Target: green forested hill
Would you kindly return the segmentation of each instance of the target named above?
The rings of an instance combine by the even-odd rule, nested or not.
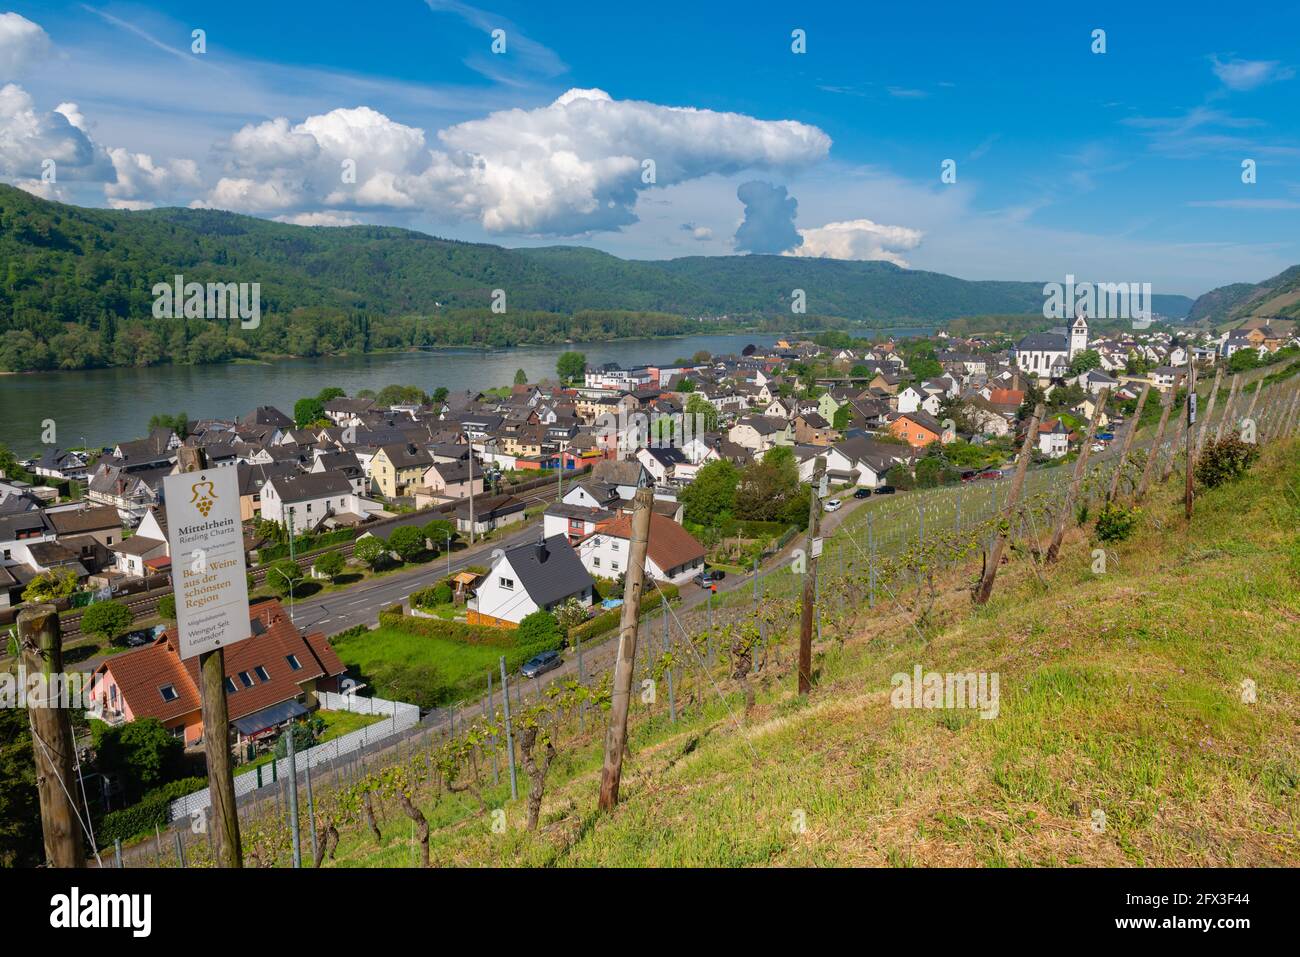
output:
[[[700,327],[684,317],[727,315],[740,319],[789,318],[792,290],[805,290],[808,316],[829,316],[874,324],[935,323],[980,313],[1031,313],[1042,308],[1041,283],[972,282],[936,273],[901,269],[891,264],[767,256],[692,257],[663,261],[628,261],[590,248],[565,246],[519,249],[446,240],[408,230],[386,227],[307,228],[214,210],[164,209],[133,212],[83,208],[49,202],[0,184],[0,367],[15,370],[216,361],[254,354],[316,354],[447,345],[493,345],[687,333]],[[256,331],[198,319],[154,319],[152,287],[180,273],[187,281],[260,283],[262,323]],[[488,311],[494,289],[506,291],[506,314]]]
[[[1280,316],[1290,318],[1300,318],[1300,265],[1296,265],[1271,278],[1259,283],[1237,283],[1214,289],[1198,298],[1191,308],[1188,319],[1195,321],[1203,319],[1217,325],[1253,317]]]

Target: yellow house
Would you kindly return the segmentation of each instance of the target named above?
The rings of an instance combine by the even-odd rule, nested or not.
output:
[[[371,460],[371,478],[374,485],[385,497],[390,498],[411,494],[410,489],[422,484],[425,471],[433,464],[432,457],[428,450],[411,443],[398,443],[382,446]]]

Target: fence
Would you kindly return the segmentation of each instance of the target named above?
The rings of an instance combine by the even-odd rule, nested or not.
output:
[[[362,714],[383,715],[391,719],[373,724],[312,747],[295,756],[296,769],[300,774],[310,768],[329,763],[401,733],[419,723],[419,707],[407,703],[322,692],[317,693],[321,708]],[[284,757],[234,777],[235,799],[277,783],[289,770],[288,758]],[[170,806],[170,820],[175,821],[190,816],[210,806],[210,792],[207,788],[175,800]]]

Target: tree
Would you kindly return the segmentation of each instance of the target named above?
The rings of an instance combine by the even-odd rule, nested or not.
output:
[[[712,355],[708,350],[698,350],[693,355],[692,360],[694,365],[702,365],[711,361]]]
[[[4,444],[0,442],[0,470],[6,478],[23,480],[30,483],[34,480],[34,476],[26,470],[22,468],[13,452]]]
[[[777,448],[768,452],[761,461],[750,463],[742,472],[735,493],[734,511],[737,518],[758,521],[779,521],[789,517],[789,502],[798,494],[799,486],[797,468],[790,450]]]
[[[719,414],[717,409],[714,405],[701,395],[693,394],[688,397],[685,412],[692,416],[700,416],[704,426],[704,431],[708,432],[717,431],[719,423]]]
[[[0,867],[35,867],[44,860],[43,841],[35,775],[35,764],[28,716],[24,708],[0,708]]]
[[[314,568],[318,573],[326,576],[333,582],[343,571],[346,563],[344,557],[340,551],[335,550],[326,552],[315,559]]]
[[[23,601],[36,603],[53,602],[71,596],[77,589],[77,578],[74,570],[53,568],[34,577],[22,593]]]
[[[741,472],[729,460],[717,460],[708,463],[699,469],[694,480],[680,492],[680,497],[685,506],[685,518],[692,523],[711,526],[732,512]]]
[[[536,645],[556,643],[561,636],[555,616],[545,609],[539,609],[521,619],[516,632],[516,643],[522,647],[530,647]]]
[[[319,397],[304,397],[296,401],[294,408],[294,418],[296,427],[300,429],[305,428],[311,424],[324,418],[324,403]]]
[[[155,414],[149,419],[149,429],[164,428],[172,430],[182,439],[186,438],[188,433],[188,418],[186,412],[180,412],[175,415]]]
[[[292,721],[287,730],[281,732],[277,739],[273,754],[277,759],[287,757],[288,735],[292,733],[295,752],[296,755],[300,755],[305,751],[315,745],[317,736],[311,724],[305,721]]]
[[[157,614],[163,619],[174,622],[177,618],[175,598],[173,594],[168,594],[161,597],[157,604]]]
[[[353,554],[356,559],[373,570],[378,568],[386,560],[388,553],[387,543],[380,537],[373,535],[368,535],[356,540]]]
[[[274,592],[282,597],[287,597],[294,593],[297,585],[303,578],[303,572],[296,562],[288,558],[284,558],[273,563],[267,568],[266,583]]]
[[[321,390],[316,398],[323,404],[327,403],[337,398],[346,397],[346,392],[342,388],[335,386],[330,386]]]
[[[449,390],[445,387],[437,387],[431,397],[433,404],[440,404],[444,402],[449,394]]]
[[[419,557],[425,550],[426,537],[421,529],[411,526],[402,526],[395,529],[390,533],[388,543],[390,550],[394,552],[404,561],[410,562]]]
[[[381,389],[375,397],[375,405],[385,408],[397,405],[412,404],[427,404],[430,398],[417,386],[390,384]]]
[[[1256,368],[1261,364],[1257,352],[1253,349],[1238,349],[1229,359],[1227,367],[1229,372],[1236,373],[1247,371]]]
[[[850,423],[852,407],[850,403],[846,402],[837,406],[835,413],[833,414],[832,427],[839,431],[846,429]]]
[[[1100,354],[1095,350],[1090,349],[1081,352],[1072,359],[1069,366],[1069,376],[1075,376],[1098,368],[1102,365]]]
[[[451,521],[439,519],[428,521],[421,529],[422,533],[435,550],[445,548],[450,540],[455,537],[455,527]]]
[[[183,743],[156,718],[140,718],[126,724],[114,727],[97,722],[92,723],[92,738],[98,770],[116,776],[132,801],[155,787],[182,776],[184,772]]]
[[[558,357],[556,367],[557,373],[563,382],[572,382],[582,377],[586,370],[586,357],[584,353],[573,351],[566,351]]]
[[[687,378],[681,378],[677,385],[677,391],[682,394],[690,394],[695,392],[696,386],[694,380]]]
[[[83,632],[110,641],[115,639],[127,631],[134,620],[132,612],[123,603],[109,600],[97,602],[88,606],[82,614],[80,621],[80,627]]]
[[[514,385],[527,385],[528,379],[526,372],[521,368],[516,371],[514,378]]]
[[[584,623],[588,617],[588,609],[575,597],[571,597],[553,613],[559,628],[566,634],[572,629]]]

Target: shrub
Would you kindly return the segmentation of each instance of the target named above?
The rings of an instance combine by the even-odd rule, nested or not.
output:
[[[1123,541],[1129,538],[1136,525],[1139,512],[1136,508],[1132,508],[1113,502],[1105,505],[1098,516],[1095,528],[1096,536],[1102,543],[1111,543]]]
[[[1248,471],[1260,454],[1258,445],[1242,441],[1239,431],[1233,430],[1218,441],[1208,440],[1195,468],[1196,479],[1207,488],[1216,488],[1228,482],[1237,480]]]
[[[302,569],[293,560],[285,558],[277,561],[266,568],[266,585],[279,596],[286,597],[293,592],[303,577]]]
[[[183,766],[183,744],[155,718],[143,718],[116,727],[98,723],[92,725],[92,741],[96,756],[96,766],[99,771],[116,776],[130,797],[135,797],[178,776]]]
[[[150,791],[136,804],[107,814],[95,827],[95,835],[98,843],[102,846],[110,845],[116,840],[126,841],[139,835],[151,832],[156,827],[166,827],[170,820],[170,805],[172,801],[206,787],[207,779],[198,777],[186,777]]]
[[[445,581],[434,587],[433,594],[434,604],[445,604],[450,603],[453,599],[453,590]]]
[[[545,609],[539,609],[523,618],[515,630],[516,642],[519,646],[529,646],[555,642],[560,638],[560,632],[555,616]]]
[[[90,604],[83,613],[80,622],[81,631],[111,641],[127,631],[134,619],[132,612],[122,603],[110,600]]]
[[[386,694],[397,700],[413,704],[425,710],[435,707],[447,694],[449,690],[445,678],[434,665],[426,663],[410,663],[401,662],[388,665],[378,670],[374,676],[375,684],[383,688]]]
[[[404,526],[394,529],[389,536],[389,547],[404,561],[410,562],[415,560],[426,551],[425,536],[421,529],[410,526]]]
[[[354,557],[365,565],[373,570],[379,567],[386,559],[388,552],[388,547],[386,542],[378,536],[371,535],[359,539],[354,547]]]
[[[173,594],[169,594],[161,597],[157,604],[157,614],[164,619],[175,622],[177,616],[176,611],[175,598]]]

